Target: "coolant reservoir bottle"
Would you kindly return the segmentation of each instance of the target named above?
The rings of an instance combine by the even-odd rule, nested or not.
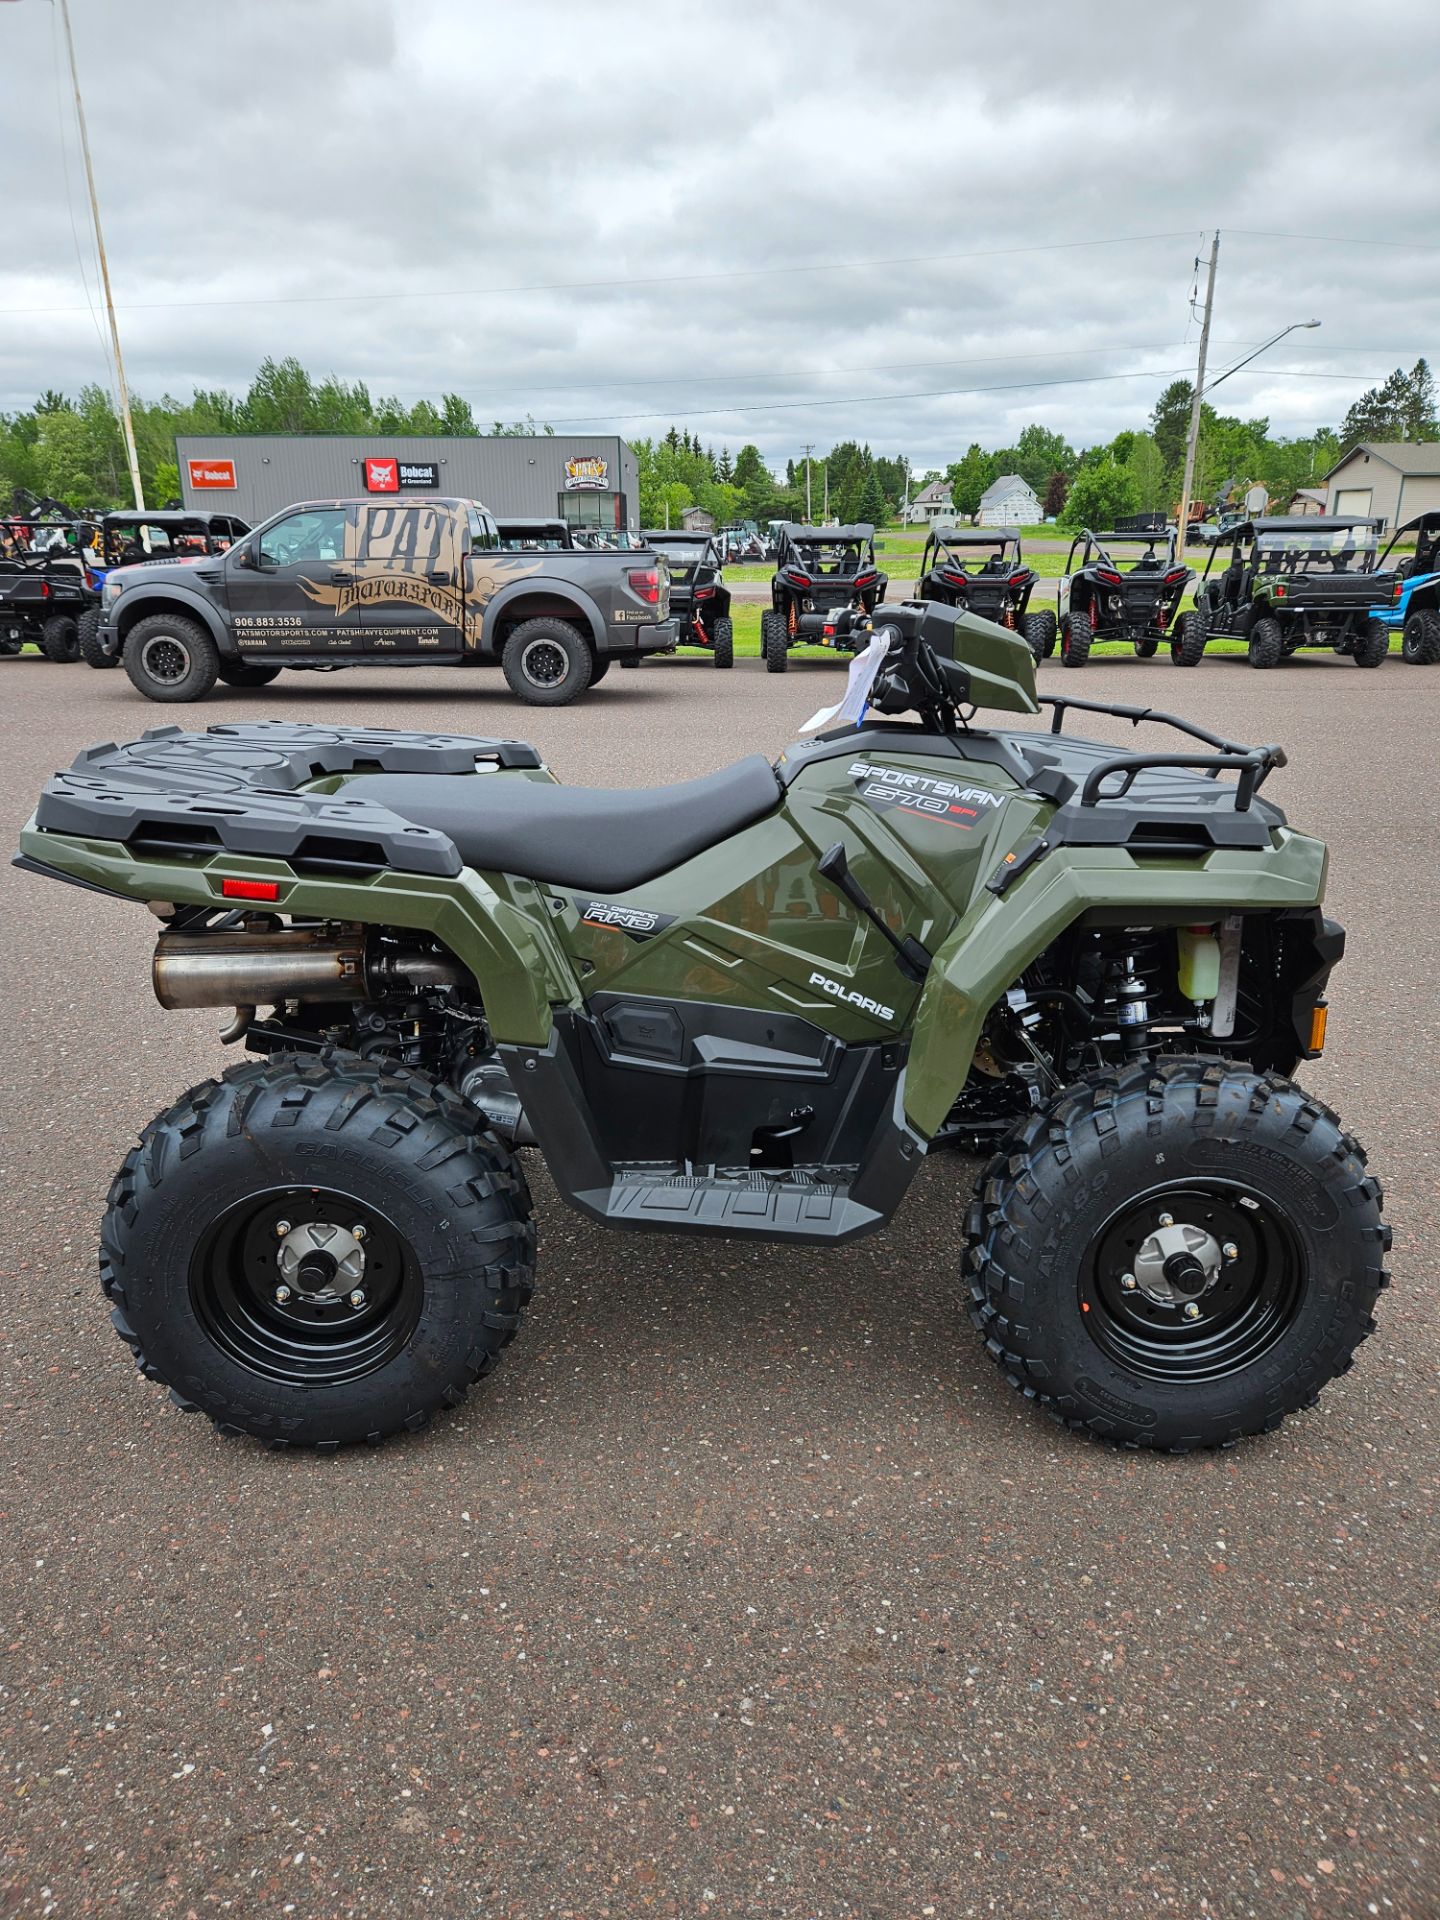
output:
[[[1220,944],[1212,925],[1177,929],[1178,965],[1178,982],[1181,995],[1192,1003],[1212,1001],[1218,992],[1220,969]]]

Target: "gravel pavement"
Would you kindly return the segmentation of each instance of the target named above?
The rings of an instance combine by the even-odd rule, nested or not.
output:
[[[162,1015],[147,986],[153,925],[142,911],[3,870],[4,1319],[0,1324],[0,1913],[30,1916],[672,1916],[795,1920],[1156,1916],[1440,1916],[1436,1605],[1437,939],[1436,783],[1440,674],[1313,657],[1262,677],[1227,659],[1181,675],[1162,662],[1043,669],[1050,689],[1164,705],[1292,754],[1268,791],[1333,848],[1329,909],[1349,926],[1350,952],[1333,985],[1329,1053],[1304,1076],[1362,1138],[1387,1189],[1396,1281],[1354,1370],[1272,1439],[1185,1460],[1119,1454],[1061,1435],[1010,1392],[963,1317],[956,1250],[974,1164],[947,1156],[928,1165],[888,1233],[826,1252],[607,1233],[563,1208],[539,1171],[540,1287],[526,1329],[482,1391],[423,1438],[316,1460],[222,1440],[136,1376],[98,1296],[94,1235],[109,1176],[145,1119],[226,1061],[211,1014]],[[663,783],[783,744],[840,683],[829,661],[770,678],[752,661],[721,679],[698,657],[616,674],[573,710],[519,708],[498,680],[431,671],[299,677],[169,714],[142,703],[121,674],[4,660],[3,836],[11,846],[44,777],[83,745],[166,723],[277,716],[523,735],[571,782]]]

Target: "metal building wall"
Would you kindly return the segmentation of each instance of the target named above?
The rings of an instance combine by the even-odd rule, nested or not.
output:
[[[609,491],[624,494],[627,525],[639,529],[638,469],[634,454],[617,436],[455,437],[276,434],[181,436],[175,444],[185,506],[235,512],[255,525],[296,500],[359,497],[366,495],[362,462],[367,457],[397,457],[404,461],[439,465],[439,493],[477,499],[498,515],[553,516],[564,488],[566,459],[595,454],[609,462]],[[236,484],[234,490],[191,487],[188,462],[193,459],[233,461]]]

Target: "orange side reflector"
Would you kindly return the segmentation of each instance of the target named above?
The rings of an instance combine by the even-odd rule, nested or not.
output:
[[[222,880],[222,898],[264,901],[277,901],[279,897],[279,883],[229,878]]]
[[[1312,1010],[1309,1044],[1309,1051],[1313,1054],[1322,1053],[1325,1041],[1328,1013],[1328,1006],[1324,1003],[1319,1003]]]

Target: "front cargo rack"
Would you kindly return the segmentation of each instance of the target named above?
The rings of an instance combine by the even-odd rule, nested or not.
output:
[[[83,749],[69,769],[54,776],[42,791],[34,822],[40,831],[125,844],[139,853],[202,857],[222,850],[353,872],[391,870],[455,877],[464,865],[447,834],[406,821],[378,802],[304,790],[314,780],[361,771],[465,775],[542,767],[538,752],[527,743],[466,736],[285,722],[219,723],[200,735],[173,726],[152,729],[130,744],[107,743]]]

